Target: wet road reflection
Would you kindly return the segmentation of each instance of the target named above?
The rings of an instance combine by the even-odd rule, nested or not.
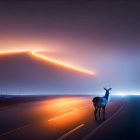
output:
[[[92,102],[92,97],[88,96],[72,97],[53,97],[46,100],[27,103],[13,106],[15,110],[8,110],[4,112],[1,112],[0,120],[1,124],[1,131],[0,133],[3,140],[11,139],[18,140],[23,140],[28,139],[33,140],[40,139],[44,140],[45,139],[54,139],[67,137],[72,134],[76,131],[81,131],[83,132],[79,135],[84,135],[90,131],[92,129],[98,126],[99,125],[98,123],[94,121],[94,114],[93,112],[94,110]],[[112,113],[116,111],[120,105],[119,101],[115,100],[117,101],[109,102],[107,109],[107,112],[109,112],[112,110],[111,114]],[[107,113],[107,117],[109,116]],[[82,137],[80,136],[78,135],[78,137]]]
[[[61,97],[63,98],[53,99],[52,99],[48,101],[44,101],[39,104],[38,105],[35,109],[35,113],[36,115],[40,114],[43,116],[47,116],[46,117],[46,118],[44,117],[44,121],[42,123],[43,126],[40,127],[49,127],[49,129],[65,129],[68,127],[78,123],[78,121],[80,125],[81,121],[85,120],[90,118],[88,114],[92,112],[93,108],[92,101],[91,103],[92,99],[91,97],[85,97],[87,98],[81,97]],[[49,113],[49,117],[48,115]]]

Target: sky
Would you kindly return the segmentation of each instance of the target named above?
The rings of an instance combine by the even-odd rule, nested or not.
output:
[[[49,66],[47,62],[46,65],[47,69],[44,76],[49,75],[48,69],[51,69],[52,84],[50,84],[49,80],[43,78],[42,74],[36,78],[42,77],[43,79],[36,83],[30,81],[31,86],[26,85],[26,79],[21,78],[22,83],[21,86],[14,84],[13,87],[10,86],[13,80],[16,84],[19,75],[12,77],[11,83],[9,80],[9,76],[1,73],[3,81],[5,79],[5,84],[0,86],[2,92],[5,92],[6,87],[13,93],[17,88],[25,90],[28,93],[34,93],[36,90],[36,85],[44,85],[43,87],[38,86],[38,93],[51,93],[55,94],[59,93],[66,94],[72,93],[73,94],[103,93],[103,87],[111,87],[113,88],[112,92],[116,92],[135,93],[140,91],[140,66],[139,62],[140,58],[140,27],[139,29],[140,21],[140,5],[138,1],[132,0],[93,0],[95,1],[87,0],[14,0],[0,0],[0,51],[29,50],[41,50],[41,54],[48,56],[55,59],[90,71],[96,73],[96,75],[92,77],[88,75],[77,76],[68,70],[61,67],[66,73],[54,70],[60,66]],[[23,70],[26,69],[26,61],[23,60],[29,57],[21,55],[12,57],[19,57],[21,61]],[[5,66],[4,61],[8,60],[8,56],[4,60],[0,56],[0,63]],[[21,63],[15,59],[13,64]],[[11,66],[9,61],[7,68],[9,70]],[[62,80],[57,83],[57,76]],[[33,59],[29,58],[29,62],[33,63]],[[14,65],[13,69],[17,70],[17,65]],[[30,74],[30,79],[33,79],[34,76]],[[34,67],[38,67],[32,64],[30,68]],[[84,76],[84,80],[81,84],[81,80]],[[66,83],[71,79],[72,83]],[[45,89],[45,82],[48,86]],[[3,66],[1,66],[1,71],[3,71]],[[20,70],[21,73],[28,74]],[[38,73],[42,72],[39,68]],[[4,83],[1,79],[0,83]],[[9,71],[7,72],[13,74],[13,73]],[[37,65],[39,65],[37,61]]]

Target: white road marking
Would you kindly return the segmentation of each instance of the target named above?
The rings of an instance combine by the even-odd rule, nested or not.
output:
[[[24,128],[31,126],[31,124],[27,124],[27,125],[22,126],[12,130],[5,132],[1,134],[0,133],[0,137],[3,136],[4,136],[17,131]]]
[[[86,124],[82,124],[78,126],[73,129],[67,133],[57,139],[58,140],[62,140],[67,137],[67,136],[71,134],[75,131],[84,126]]]

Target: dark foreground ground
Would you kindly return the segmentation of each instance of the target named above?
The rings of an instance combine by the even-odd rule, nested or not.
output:
[[[40,96],[28,95],[0,95],[0,107],[11,106],[9,105],[18,104],[25,103],[34,101],[43,100],[47,100],[51,98],[55,98],[57,96],[52,97],[54,96],[42,96],[44,95]],[[58,95],[57,97],[59,97]]]
[[[11,106],[5,106],[0,108],[0,139],[3,140],[56,140],[54,139],[60,140],[64,139],[69,140],[79,140],[83,139],[84,140],[88,139],[95,140],[106,140],[131,139],[136,140],[134,139],[139,139],[140,133],[140,110],[139,112],[140,104],[140,96],[132,96],[118,97],[116,96],[112,97],[106,108],[106,121],[94,121],[94,116],[93,111],[94,109],[92,103],[92,97],[84,96],[66,97],[55,97],[47,98],[36,101],[10,105]]]

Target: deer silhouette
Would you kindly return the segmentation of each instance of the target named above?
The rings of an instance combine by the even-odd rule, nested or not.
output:
[[[99,111],[99,118],[101,121],[100,113],[102,108],[103,116],[103,120],[105,120],[105,108],[108,101],[109,96],[109,92],[112,88],[107,89],[105,88],[103,89],[106,91],[105,96],[101,97],[97,97],[93,98],[93,104],[95,108],[94,114],[95,116],[95,120],[97,120],[97,116],[96,115],[97,111]]]

